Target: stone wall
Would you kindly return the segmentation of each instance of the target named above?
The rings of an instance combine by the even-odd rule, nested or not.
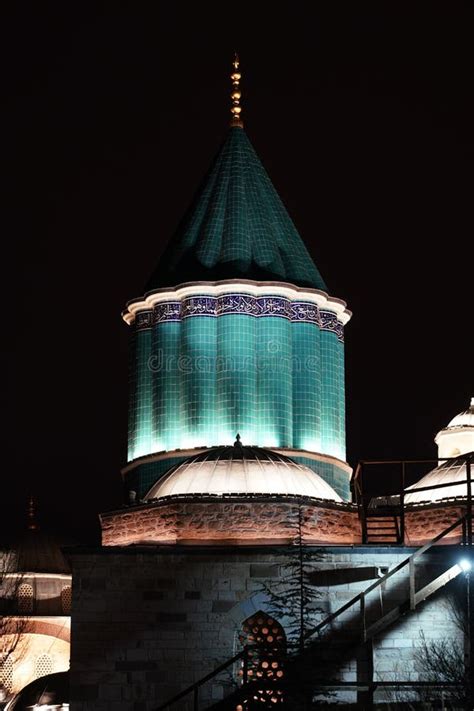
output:
[[[406,542],[410,545],[422,545],[434,538],[464,515],[466,510],[464,506],[440,503],[423,506],[417,506],[407,510],[405,517],[406,537]],[[446,536],[441,543],[446,544],[459,543],[462,538],[462,528],[459,526]]]
[[[101,515],[103,545],[122,545],[152,543],[201,543],[208,540],[215,544],[263,544],[286,543],[294,540],[298,532],[298,522],[300,507],[303,521],[303,535],[306,542],[318,544],[355,544],[361,541],[360,525],[355,507],[347,504],[339,505],[328,502],[309,503],[305,501],[299,505],[295,501],[280,499],[251,500],[245,499],[231,499],[160,502],[126,509]]]
[[[273,614],[268,587],[284,595],[291,578],[289,565],[298,555],[298,547],[246,547],[150,546],[146,547],[105,548],[72,552],[73,576],[72,656],[71,661],[72,686],[71,699],[73,711],[150,711],[210,671],[241,649],[238,635],[244,621],[259,610]],[[384,572],[409,556],[412,549],[356,547],[315,547],[308,548],[313,568],[311,580],[320,597],[321,612],[308,617],[308,626],[312,626],[366,588]],[[421,644],[421,634],[456,639],[460,634],[447,613],[442,596],[430,600],[377,636],[374,641],[374,679],[405,679],[416,679],[422,671],[415,663],[416,650]],[[347,681],[366,680],[368,666],[366,657],[356,649],[342,648],[335,643],[335,635],[360,634],[359,604],[327,628],[324,650],[326,678],[337,678]],[[382,602],[379,588],[366,600],[367,625],[379,617],[382,604],[385,611],[406,601],[408,594],[407,568],[384,583]],[[417,571],[418,588],[451,564],[452,550],[444,546],[431,554]],[[237,668],[230,668],[228,672],[204,685],[200,691],[202,703],[221,698],[234,690]],[[280,615],[279,620],[291,642],[291,619]],[[348,691],[337,698],[355,702],[356,691]],[[178,704],[176,710],[188,708]]]
[[[351,504],[337,504],[325,501],[311,502],[307,500],[300,502],[288,498],[246,499],[226,497],[225,499],[167,500],[128,508],[101,515],[103,546],[154,543],[200,543],[207,541],[217,544],[238,544],[242,545],[286,543],[294,540],[298,529],[298,516],[301,509],[303,524],[303,536],[306,543],[332,545],[336,544],[355,545],[362,542],[361,526],[355,506]],[[464,509],[459,505],[441,503],[421,505],[407,509],[405,519],[406,545],[423,545],[448,527],[463,515]],[[461,540],[462,529],[458,527],[443,541],[450,544]]]

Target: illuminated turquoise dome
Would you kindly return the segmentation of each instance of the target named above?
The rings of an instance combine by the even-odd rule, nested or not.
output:
[[[140,498],[171,468],[189,456],[217,446],[231,445],[238,431],[247,445],[277,450],[320,475],[343,498],[350,498],[350,468],[345,461],[344,329],[351,315],[343,301],[327,294],[325,284],[241,126],[232,128],[185,218],[170,243],[144,295],[129,302],[123,316],[132,329],[128,463],[123,472],[127,488],[135,490]]]

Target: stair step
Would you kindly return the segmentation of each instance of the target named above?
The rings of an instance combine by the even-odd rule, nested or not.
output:
[[[395,534],[393,533],[388,534],[388,533],[385,534],[381,533],[371,532],[372,537],[380,538],[384,537],[385,538],[396,538]]]
[[[394,529],[368,529],[367,531],[367,535],[391,535],[393,536],[398,535],[398,531]]]
[[[393,520],[399,517],[397,517],[393,515],[385,516],[375,515],[371,515],[367,514],[366,519],[369,520],[378,520],[382,522],[385,521],[389,520]]]

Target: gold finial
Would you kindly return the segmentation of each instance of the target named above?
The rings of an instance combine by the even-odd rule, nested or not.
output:
[[[28,504],[27,521],[27,528],[30,530],[38,530],[38,525],[36,520],[35,501],[32,495],[31,497],[30,495]]]
[[[232,87],[231,97],[232,101],[231,111],[232,115],[231,126],[235,126],[243,128],[243,123],[240,115],[242,109],[240,105],[241,93],[240,84],[241,74],[239,70],[240,63],[237,53],[235,53],[233,64],[233,71],[231,75]]]

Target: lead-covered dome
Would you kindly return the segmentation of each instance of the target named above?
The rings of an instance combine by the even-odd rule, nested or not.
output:
[[[238,439],[234,446],[224,446],[211,448],[188,459],[172,468],[157,481],[144,498],[147,500],[180,495],[223,495],[227,494],[250,495],[260,494],[267,495],[296,495],[341,502],[342,500],[332,487],[308,467],[302,465],[285,456],[269,450],[257,447],[243,446]]]
[[[466,481],[467,477],[466,460],[465,455],[443,462],[437,467],[429,472],[417,482],[405,489],[405,495],[404,499],[406,504],[426,502],[433,502],[448,498],[467,497],[467,486]],[[427,487],[437,487],[441,487],[428,490],[416,491]],[[442,484],[448,484],[444,488]]]

